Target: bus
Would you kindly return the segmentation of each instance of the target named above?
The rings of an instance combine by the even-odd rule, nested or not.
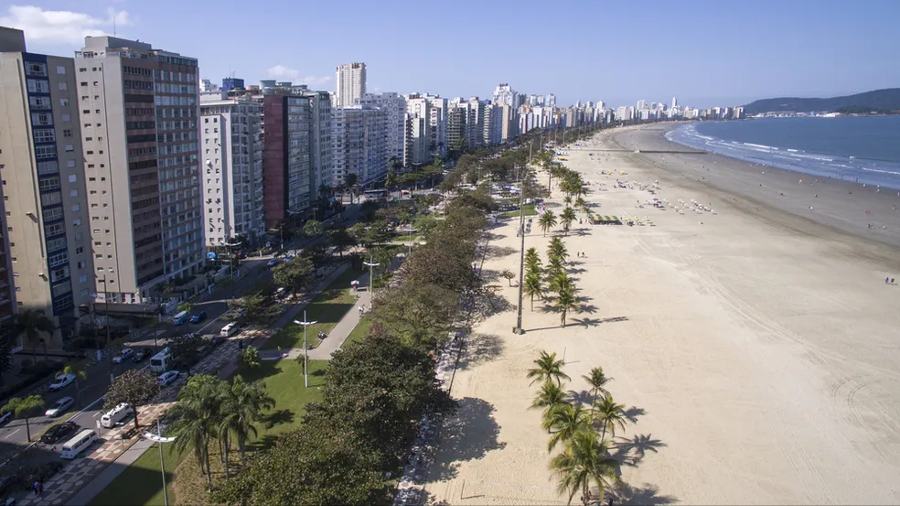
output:
[[[64,444],[60,454],[61,458],[70,460],[75,458],[94,443],[98,438],[98,437],[95,431],[90,429],[84,429]]]
[[[231,322],[221,328],[220,332],[220,336],[225,337],[229,337],[236,333],[237,333],[238,329],[239,331],[237,322]]]
[[[182,311],[178,313],[173,317],[173,323],[176,325],[183,325],[187,323],[190,315],[188,311]]]
[[[150,370],[155,373],[161,373],[166,371],[170,368],[171,362],[171,352],[168,346],[151,358],[150,365]]]

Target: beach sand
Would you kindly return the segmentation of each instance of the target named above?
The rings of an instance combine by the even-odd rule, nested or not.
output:
[[[524,336],[514,335],[515,311],[505,310],[477,323],[451,389],[460,410],[442,431],[425,486],[433,500],[456,504],[565,504],[548,467],[547,434],[540,426],[540,411],[529,408],[536,389],[524,376],[541,349],[555,352],[566,360],[565,371],[574,379],[566,387],[582,395],[587,386],[581,376],[598,364],[614,379],[608,387],[617,400],[629,407],[637,420],[615,439],[629,456],[621,472],[626,486],[617,502],[715,504],[830,503],[900,503],[900,293],[900,285],[884,285],[885,275],[900,277],[900,249],[893,246],[899,225],[886,194],[855,190],[849,204],[837,198],[846,187],[833,182],[816,182],[822,209],[827,218],[813,219],[803,214],[809,204],[795,201],[799,176],[710,155],[663,155],[588,150],[613,148],[682,149],[662,139],[663,126],[608,130],[568,152],[566,164],[591,183],[587,199],[599,215],[637,216],[656,226],[574,225],[566,241],[583,304],[560,329],[558,314],[524,302]],[[517,269],[518,246],[513,219],[491,230],[491,249],[483,267],[503,297],[515,305],[516,289],[497,276],[505,269]],[[670,202],[696,200],[717,213],[636,207],[654,196],[636,186],[616,189],[615,180],[661,184],[656,196]],[[854,214],[859,206],[870,209],[886,228],[876,236]],[[544,254],[550,237],[543,237],[535,224],[525,243]],[[771,191],[753,190],[764,183]]]

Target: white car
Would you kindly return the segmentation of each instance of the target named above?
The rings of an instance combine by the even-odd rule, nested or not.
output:
[[[276,266],[280,262],[275,258],[273,258],[269,260],[266,265],[271,268],[272,267]]]
[[[75,381],[76,375],[72,373],[66,374],[61,374],[57,376],[54,382],[49,385],[49,391],[54,392],[60,390],[64,388]]]
[[[176,381],[180,375],[179,371],[171,370],[173,371],[168,371],[163,373],[158,377],[158,381],[160,385],[164,387],[169,385]]]
[[[133,348],[126,347],[117,355],[113,357],[112,361],[117,364],[123,362],[130,357],[135,353]]]
[[[45,416],[50,417],[57,417],[69,409],[74,403],[74,398],[66,396],[56,401],[52,407],[45,412]]]

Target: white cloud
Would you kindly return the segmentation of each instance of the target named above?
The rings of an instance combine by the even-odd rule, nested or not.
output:
[[[118,27],[130,25],[130,18],[127,11],[117,11],[111,8],[107,10],[107,14],[105,18],[79,12],[46,10],[40,7],[31,5],[13,5],[8,7],[6,15],[0,15],[0,25],[14,27],[24,31],[27,40],[53,43],[82,44],[85,36],[96,36],[111,32],[114,25]]]
[[[334,76],[325,75],[319,76],[313,75],[303,76],[299,70],[288,67],[284,65],[279,64],[266,69],[266,73],[269,78],[286,81],[290,81],[296,84],[306,84],[312,87],[322,86],[331,82]]]

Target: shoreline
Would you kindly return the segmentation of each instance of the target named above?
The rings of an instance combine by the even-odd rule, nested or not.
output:
[[[894,248],[900,247],[900,195],[892,191],[878,191],[877,188],[831,178],[820,178],[768,165],[759,164],[707,151],[701,159],[669,154],[636,153],[673,177],[681,184],[687,183],[722,191],[735,202],[742,199],[746,208],[760,213],[766,207],[787,213],[806,222],[792,227],[802,232],[812,223],[837,231]],[[686,146],[666,139],[664,134],[684,123],[643,125],[612,130],[609,136],[612,144],[631,151],[639,144],[645,149],[669,150]],[[885,254],[898,254],[886,249]]]

